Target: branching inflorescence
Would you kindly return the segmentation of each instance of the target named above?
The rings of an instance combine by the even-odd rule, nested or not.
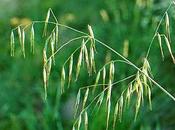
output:
[[[95,38],[92,28],[89,24],[88,27],[89,34],[82,32],[70,27],[65,25],[59,24],[52,10],[50,8],[48,11],[47,16],[45,21],[34,21],[28,25],[20,25],[12,30],[10,36],[11,56],[15,56],[16,39],[14,34],[18,33],[19,44],[24,58],[26,57],[25,52],[25,38],[27,30],[25,29],[30,28],[30,49],[33,54],[35,53],[35,30],[34,26],[40,23],[44,24],[44,28],[43,35],[46,39],[45,44],[43,48],[43,78],[45,94],[45,101],[47,98],[47,92],[48,82],[51,71],[51,69],[55,63],[56,58],[55,56],[65,47],[75,41],[82,41],[81,45],[73,51],[62,66],[61,73],[61,81],[60,88],[61,94],[65,92],[65,89],[70,87],[71,83],[73,80],[73,69],[76,69],[75,77],[75,81],[77,81],[79,77],[83,62],[86,66],[87,72],[89,76],[96,75],[95,83],[92,85],[86,86],[79,88],[75,105],[75,121],[72,129],[75,130],[75,129],[79,130],[82,125],[84,125],[84,129],[87,130],[88,128],[88,116],[89,108],[94,104],[99,110],[102,104],[106,99],[106,108],[107,112],[106,123],[106,129],[110,128],[109,127],[109,123],[111,112],[112,112],[111,107],[112,107],[111,100],[112,91],[116,84],[129,80],[130,82],[127,87],[123,90],[120,95],[117,99],[115,105],[113,115],[113,129],[115,129],[115,125],[117,120],[121,121],[123,112],[126,105],[128,107],[133,96],[135,100],[135,119],[136,119],[141,106],[146,99],[149,103],[150,109],[152,109],[151,96],[152,89],[152,85],[159,87],[162,91],[175,101],[175,98],[153,79],[151,72],[151,68],[149,64],[148,58],[151,47],[156,37],[158,38],[158,44],[159,42],[162,57],[164,60],[164,54],[162,46],[162,38],[164,38],[170,54],[174,63],[175,63],[175,59],[172,52],[171,47],[170,24],[168,15],[168,11],[174,3],[173,1],[164,14],[157,27],[154,35],[149,47],[146,57],[144,58],[142,67],[140,68],[119,53],[115,50],[106,44]],[[96,69],[95,58],[96,52],[98,49],[95,44],[99,44],[105,48],[109,50],[120,58],[116,60],[112,60],[104,64],[102,68],[98,70]],[[132,67],[136,70],[136,73],[118,81],[115,81],[115,67],[118,62],[123,63]],[[80,35],[66,42],[59,47],[59,27],[63,27],[71,30]],[[165,21],[165,33],[160,33],[159,28],[163,21]],[[53,30],[48,34],[47,29],[50,24],[54,26]],[[51,15],[54,19],[54,22],[49,21]],[[78,58],[76,61],[74,54],[78,54]],[[93,100],[89,101],[89,96],[93,96]],[[80,112],[77,111],[80,109]]]

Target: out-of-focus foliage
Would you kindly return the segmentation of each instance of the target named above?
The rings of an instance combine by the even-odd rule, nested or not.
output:
[[[41,58],[42,52],[41,48],[42,48],[44,44],[41,36],[42,32],[42,26],[39,26],[37,30],[36,47],[36,55],[28,54],[26,59],[23,60],[19,49],[16,50],[16,54],[14,58],[10,57],[9,44],[10,29],[22,23],[26,23],[35,20],[44,20],[47,12],[48,8],[52,8],[60,23],[71,26],[79,30],[87,32],[87,25],[90,24],[93,28],[96,37],[102,41],[106,42],[112,47],[122,53],[123,53],[124,42],[128,41],[129,45],[129,49],[128,58],[136,64],[139,65],[141,60],[146,52],[155,30],[157,24],[166,8],[168,7],[169,1],[159,0],[88,0],[15,0],[0,0],[0,85],[0,130],[64,130],[70,129],[72,122],[73,107],[78,88],[91,82],[92,84],[93,79],[87,80],[86,75],[81,76],[81,81],[73,86],[62,96],[59,95],[60,80],[59,76],[62,64],[66,58],[66,53],[70,53],[73,49],[69,47],[64,50],[57,60],[56,66],[52,73],[52,76],[48,90],[48,101],[46,104],[43,99],[44,93],[42,82],[42,62]],[[156,87],[154,87],[153,100],[153,111],[148,111],[146,104],[141,111],[136,122],[133,121],[134,117],[134,108],[130,108],[126,109],[121,123],[117,123],[117,130],[165,130],[173,130],[175,127],[175,110],[173,109],[175,106],[175,102],[174,102]],[[175,66],[172,64],[170,56],[165,54],[165,61],[161,62],[161,56],[159,47],[157,41],[155,41],[151,51],[150,62],[155,79],[164,86],[165,85],[167,90],[173,94],[175,91],[174,86]],[[89,130],[105,130],[105,124],[106,116],[105,105],[103,105],[99,112],[90,115]],[[101,47],[97,57],[97,68],[109,58],[112,54]],[[118,66],[118,79],[125,77],[132,70],[122,64]],[[175,21],[174,8],[170,11],[172,38],[174,34],[173,30]],[[64,38],[71,37],[72,33],[65,31],[63,35]],[[114,102],[119,90],[115,89]],[[175,47],[174,43],[175,39],[172,39],[172,45],[173,51]]]

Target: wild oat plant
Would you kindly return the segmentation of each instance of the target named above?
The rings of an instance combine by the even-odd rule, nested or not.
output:
[[[73,51],[62,66],[61,75],[60,73],[61,81],[60,86],[59,86],[61,94],[65,93],[67,89],[71,86],[72,82],[78,82],[80,73],[82,68],[86,68],[88,74],[90,78],[95,77],[94,84],[88,86],[80,87],[77,96],[75,104],[75,118],[74,122],[72,126],[72,130],[78,130],[82,127],[86,130],[88,130],[88,116],[90,112],[90,108],[93,107],[96,109],[100,109],[101,105],[105,102],[106,106],[106,129],[109,129],[109,120],[113,120],[113,129],[115,129],[116,121],[122,121],[122,116],[125,106],[130,106],[130,100],[135,100],[135,121],[136,119],[142,104],[146,101],[148,101],[150,110],[152,109],[151,97],[152,89],[153,85],[158,87],[166,94],[175,101],[175,98],[157,82],[153,78],[153,74],[151,74],[151,67],[148,60],[149,54],[153,43],[157,38],[157,42],[160,46],[160,51],[163,60],[164,58],[164,52],[162,47],[162,43],[166,43],[166,45],[173,62],[175,63],[175,59],[172,52],[171,46],[170,23],[168,12],[171,7],[175,5],[175,1],[172,1],[159,22],[149,47],[146,55],[143,61],[143,65],[140,67],[138,67],[133,63],[114,49],[109,46],[105,43],[95,38],[94,33],[92,27],[88,24],[88,33],[83,32],[62,24],[58,23],[57,19],[52,10],[50,9],[48,10],[47,15],[45,21],[34,21],[28,25],[20,25],[16,28],[12,29],[10,38],[11,56],[15,56],[15,49],[18,43],[19,43],[23,57],[26,58],[26,38],[30,39],[30,47],[31,53],[35,54],[35,26],[38,24],[44,24],[43,37],[45,40],[45,44],[43,48],[43,79],[45,95],[45,100],[47,100],[47,95],[48,83],[51,71],[54,66],[56,60],[56,55],[70,44],[76,41],[76,42],[81,41],[81,45]],[[96,68],[96,59],[95,57],[98,51],[97,44],[98,44],[108,50],[115,55],[119,57],[119,59],[114,59],[107,62],[98,70]],[[115,82],[116,69],[119,62],[127,65],[135,69],[135,74],[129,76]],[[116,85],[129,80],[128,86],[121,92],[119,97],[117,97],[116,102],[114,106],[114,111],[112,110],[111,99],[112,92]],[[79,35],[80,36],[70,39],[64,43],[60,43],[59,39],[61,36],[59,30],[61,27],[70,30]],[[160,27],[165,28],[165,32],[160,32]],[[51,31],[47,31],[49,26],[53,27]],[[125,48],[125,53],[127,53],[128,48]]]

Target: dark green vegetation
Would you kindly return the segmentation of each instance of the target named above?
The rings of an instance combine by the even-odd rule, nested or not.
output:
[[[48,101],[46,104],[43,99],[44,95],[44,91],[42,81],[42,48],[44,44],[41,36],[42,34],[43,25],[38,25],[36,32],[36,48],[35,55],[27,53],[27,59],[22,59],[21,50],[17,47],[14,58],[10,57],[9,41],[10,29],[25,21],[24,18],[31,20],[44,20],[47,12],[48,8],[52,8],[60,23],[68,25],[82,31],[87,32],[87,25],[90,24],[93,28],[96,37],[102,41],[109,43],[110,46],[122,53],[123,53],[124,43],[129,40],[129,50],[128,59],[140,66],[142,59],[145,55],[150,42],[153,36],[156,26],[169,3],[168,1],[163,1],[139,0],[135,1],[127,0],[121,1],[117,0],[105,1],[95,0],[97,1],[85,0],[70,1],[60,0],[58,1],[54,0],[50,1],[46,0],[30,0],[30,2],[23,0],[7,0],[9,1],[2,0],[0,7],[0,29],[0,46],[1,44],[0,53],[0,125],[0,129],[5,130],[33,130],[37,129],[48,130],[54,130],[69,129],[72,123],[71,114],[72,113],[70,108],[73,107],[73,103],[79,87],[95,82],[93,78],[88,78],[86,73],[82,73],[78,83],[74,83],[66,93],[61,96],[57,95],[57,90],[60,86],[60,73],[62,64],[67,57],[77,46],[72,45],[65,49],[57,56],[56,65],[52,71],[51,77],[48,88]],[[150,130],[154,129],[159,130],[173,130],[175,126],[175,111],[174,109],[175,103],[167,96],[155,86],[153,89],[152,101],[153,105],[153,110],[149,112],[148,103],[144,105],[138,115],[138,119],[134,123],[134,107],[126,108],[123,117],[122,123],[117,123],[117,130],[131,129],[136,130]],[[161,62],[161,55],[158,43],[155,39],[155,41],[151,51],[149,59],[154,78],[172,94],[175,92],[174,85],[175,67],[165,46],[162,47],[165,49],[165,61]],[[89,130],[102,130],[106,128],[106,116],[105,103],[98,113],[94,113],[90,115]],[[97,47],[97,52],[98,50],[96,65],[99,69],[103,63],[111,58],[115,58],[112,53],[98,46]],[[123,78],[134,71],[134,69],[119,63],[116,69],[117,73],[117,80]],[[175,47],[173,37],[175,32],[173,31],[175,19],[174,10],[173,6],[169,12],[172,41],[172,51]],[[63,41],[74,36],[74,33],[64,29],[62,32]],[[113,93],[113,104],[121,91],[120,87],[126,87],[126,83],[122,83]],[[144,5],[144,1],[148,2]]]

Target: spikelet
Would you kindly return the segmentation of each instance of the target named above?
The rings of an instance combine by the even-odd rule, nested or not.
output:
[[[55,58],[54,54],[55,48],[55,32],[53,32],[52,35],[51,40],[51,44],[50,42],[51,46],[51,50],[52,54],[53,63],[55,66]]]
[[[69,65],[69,73],[68,86],[69,87],[71,82],[72,76],[73,63],[73,53],[70,58]]]
[[[106,103],[110,100],[111,96],[112,86],[112,81],[110,79],[108,85],[107,98]]]
[[[169,41],[170,41],[170,32],[169,27],[170,25],[168,13],[167,11],[165,14],[165,19],[166,31],[167,36]]]
[[[98,106],[98,110],[99,110],[103,101],[104,96],[104,92],[103,90],[99,97],[97,102],[99,105]]]
[[[94,49],[92,45],[90,47],[90,63],[91,73],[93,70],[96,74],[96,70],[94,56]]]
[[[114,78],[115,67],[114,69],[114,63],[112,62],[111,61],[110,66],[109,78],[112,82]]]
[[[111,108],[111,102],[112,101],[108,100],[107,109],[107,115],[106,126],[106,130],[108,130],[109,126],[109,121]]]
[[[65,79],[65,70],[63,65],[61,73],[61,94],[64,93],[64,89]]]
[[[22,52],[25,59],[25,32],[23,28],[22,30]]]
[[[72,130],[75,130],[75,126],[74,127],[73,125]]]
[[[94,94],[98,83],[100,78],[100,71],[99,71],[96,77],[96,79],[93,89],[93,94]]]
[[[81,124],[82,118],[81,120],[81,116],[80,114],[78,121],[78,123],[77,130],[80,130]]]
[[[35,33],[34,28],[32,23],[32,25],[30,35],[30,41],[31,47],[31,51],[34,55],[34,43]]]
[[[106,69],[107,68],[103,67],[103,90],[105,87],[105,85],[106,81],[105,83],[106,77]]]
[[[86,64],[89,75],[91,75],[91,71],[90,67],[89,58],[88,51],[86,45],[84,46],[85,60]]]
[[[89,30],[91,44],[94,50],[96,51],[95,43],[95,39],[93,31],[91,26],[89,24],[88,27],[88,32]]]
[[[151,90],[149,86],[148,89],[148,97],[150,109],[151,111],[152,109],[151,96]]]
[[[141,96],[141,92],[140,92],[136,95],[138,95],[137,98],[136,104],[135,108],[136,106],[135,115],[135,121],[136,121],[138,113],[140,108],[142,95]]]
[[[48,59],[47,68],[47,76],[48,78],[47,81],[49,78],[52,66],[52,58],[50,58]]]
[[[141,78],[141,76],[146,76],[142,74],[140,74],[139,71],[136,77],[136,83],[135,83],[137,87],[136,90],[137,94],[139,94],[139,97],[140,95],[143,102],[143,86]]]
[[[118,111],[119,117],[119,118],[120,123],[122,119],[123,107],[124,102],[123,99],[123,93],[122,93],[120,98],[119,101],[119,113]]]
[[[18,35],[19,39],[19,43],[22,47],[22,35],[20,26],[18,26]]]
[[[84,122],[85,126],[85,130],[88,130],[88,115],[86,110],[84,113],[84,119],[85,117]]]
[[[172,59],[174,64],[175,64],[175,59],[173,55],[169,41],[167,37],[165,35],[164,38],[165,36],[165,41],[167,46]]]
[[[161,37],[159,33],[157,33],[158,39],[159,44],[161,53],[162,58],[164,61],[164,55],[162,45],[162,41]]]
[[[74,118],[76,116],[80,102],[81,94],[80,88],[79,90],[76,98],[75,109],[75,113]]]
[[[129,50],[129,42],[130,41],[126,40],[124,42],[123,53],[123,57],[124,55],[127,59],[128,56]]]
[[[90,38],[94,39],[94,34],[91,26],[89,25],[88,24],[88,29],[90,36]]]
[[[46,36],[47,32],[47,28],[50,16],[50,8],[47,13],[46,20],[45,18],[45,23],[44,27],[43,36]]]
[[[58,24],[56,24],[55,35],[56,48],[58,48],[58,43],[59,35],[59,31]]]
[[[43,79],[44,85],[45,97],[45,101],[47,98],[47,74],[46,69],[47,68],[43,67]]]
[[[87,88],[85,94],[83,101],[83,105],[82,108],[83,110],[86,104],[89,93],[89,88]]]
[[[11,31],[10,40],[10,44],[11,52],[11,56],[14,56],[15,44],[14,35],[13,31]]]
[[[44,48],[43,51],[43,64],[44,68],[47,62],[47,59],[46,48]]]
[[[77,65],[76,74],[76,80],[74,81],[77,81],[79,75],[82,62],[83,52],[83,45],[82,45],[79,56]]]
[[[119,106],[118,101],[115,106],[114,115],[113,125],[113,129],[115,129],[115,127],[116,123],[119,110]]]
[[[136,92],[137,94],[139,90],[139,85],[138,81],[140,81],[140,75],[139,70],[136,75],[136,77],[135,81],[134,86],[133,86]]]
[[[145,88],[145,92],[147,96],[147,85],[148,87],[147,78],[148,80],[147,76],[149,76],[148,73],[148,69],[149,65],[146,58],[144,60],[142,71],[144,74],[142,74],[142,78]]]
[[[46,65],[47,61],[47,57],[45,47],[43,50],[43,80],[45,93],[45,101],[47,98],[47,78],[48,80],[47,75]]]
[[[128,106],[129,106],[131,97],[131,91],[130,86],[129,86],[126,93],[126,101]],[[131,83],[130,85],[132,85]]]

